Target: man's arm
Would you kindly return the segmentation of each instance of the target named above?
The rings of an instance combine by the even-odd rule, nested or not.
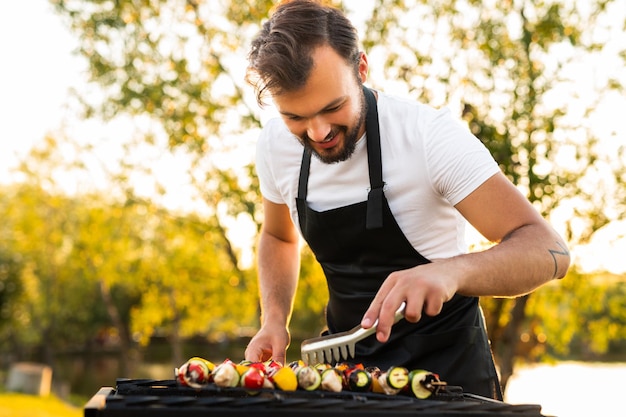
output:
[[[289,208],[285,205],[273,203],[263,198],[264,216],[264,221],[260,236],[258,250],[258,274],[261,303],[261,328],[249,343],[245,353],[245,359],[255,361],[264,361],[271,358],[284,364],[286,351],[290,341],[288,326],[293,306],[293,302],[297,285],[300,262],[299,253],[299,238],[297,230],[294,226],[289,214]]]
[[[440,313],[444,302],[448,301],[457,293],[470,296],[518,296],[532,291],[550,280],[563,277],[569,267],[570,256],[565,242],[537,212],[528,201],[503,174],[499,173],[490,178],[455,207],[484,237],[498,244],[484,251],[461,255],[448,259],[435,260],[431,263],[391,273],[379,290],[362,321],[363,327],[370,327],[375,320],[379,320],[377,336],[382,343],[387,340],[393,321],[394,312],[403,301],[407,302],[405,317],[412,322],[417,322],[423,313],[433,316]]]
[[[565,242],[527,200],[503,174],[499,173],[492,177],[456,206],[459,211],[484,237],[497,244],[485,251],[459,257],[454,265],[461,278],[457,291],[462,294],[477,296],[518,296],[529,292],[553,279],[564,277],[570,265],[570,255]]]

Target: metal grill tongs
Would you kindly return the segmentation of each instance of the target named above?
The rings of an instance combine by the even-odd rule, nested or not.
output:
[[[355,348],[356,342],[360,341],[375,333],[378,325],[377,319],[371,328],[365,329],[359,325],[350,330],[329,335],[304,340],[301,345],[301,358],[306,365],[313,365],[319,363],[331,363],[334,361],[339,362],[343,360],[347,360],[355,356]],[[404,317],[406,304],[404,301],[395,313],[394,320],[394,325]]]

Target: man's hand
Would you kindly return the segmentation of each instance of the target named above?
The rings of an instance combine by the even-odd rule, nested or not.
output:
[[[286,350],[290,343],[290,335],[288,329],[282,326],[263,326],[256,335],[252,338],[245,351],[245,360],[256,362],[266,361],[271,359],[285,365],[286,355]]]
[[[420,320],[423,313],[432,316],[439,314],[443,308],[443,304],[451,299],[457,290],[458,284],[455,277],[446,272],[446,268],[441,266],[446,262],[418,265],[412,268],[391,273],[381,286],[370,306],[364,315],[361,324],[364,328],[370,328],[378,318],[378,325],[376,334],[377,340],[384,343],[388,340],[393,325],[395,312],[400,306],[402,302],[406,301],[405,316],[406,320],[414,323]]]

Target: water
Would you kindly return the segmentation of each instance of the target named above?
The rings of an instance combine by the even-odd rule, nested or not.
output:
[[[560,362],[554,365],[542,364],[517,368],[509,383],[505,397],[505,401],[512,404],[540,404],[542,408],[542,413],[547,416],[570,417],[594,416],[611,417],[626,417],[626,392],[625,388],[626,370],[626,363]]]

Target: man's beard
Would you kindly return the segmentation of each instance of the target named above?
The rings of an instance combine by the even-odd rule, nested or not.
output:
[[[336,146],[330,149],[319,152],[311,145],[312,141],[306,133],[301,137],[298,138],[305,148],[311,150],[313,154],[323,163],[330,164],[341,162],[350,158],[356,149],[356,145],[359,139],[359,132],[361,127],[365,122],[367,111],[364,93],[360,92],[360,107],[358,115],[355,117],[354,122],[351,128],[345,125],[336,127],[329,135],[335,135],[340,132],[343,133],[343,144],[339,150]]]

